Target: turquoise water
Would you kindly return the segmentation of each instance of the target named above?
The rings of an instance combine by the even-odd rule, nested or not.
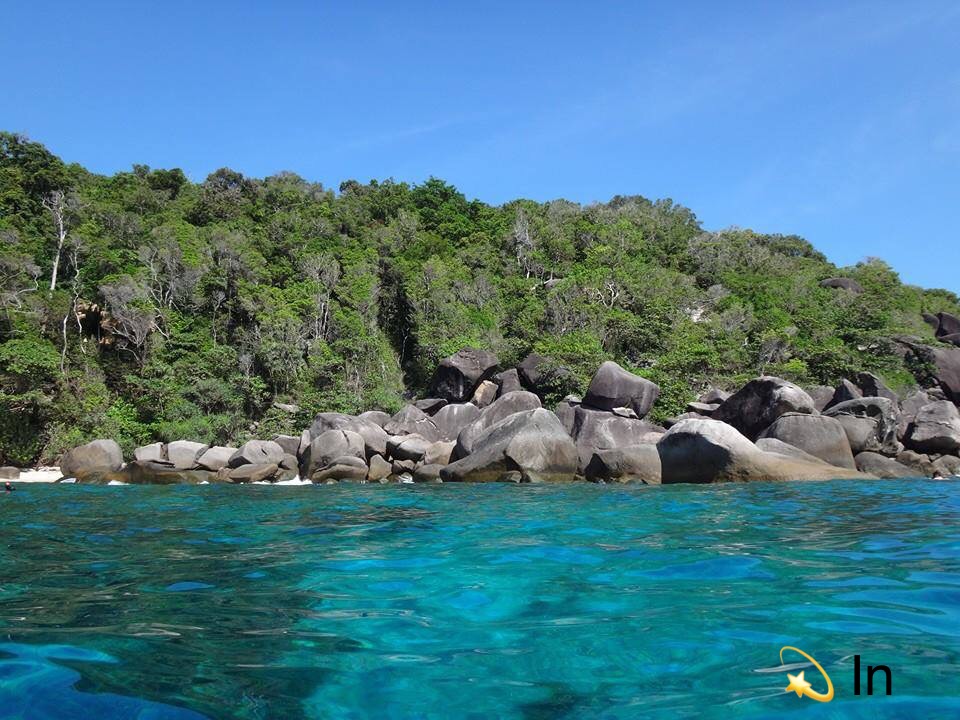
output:
[[[960,482],[913,481],[752,484],[701,487],[529,486],[108,487],[26,486],[0,500],[0,718],[672,718],[956,718],[960,713]],[[783,693],[787,680],[777,654],[788,643],[812,653],[832,677],[838,697],[826,705]],[[893,696],[853,696],[853,655],[893,670]],[[821,691],[824,683],[810,667],[805,676]]]

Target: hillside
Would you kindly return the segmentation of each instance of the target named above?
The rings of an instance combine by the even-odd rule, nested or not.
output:
[[[223,168],[196,185],[180,171],[139,167],[107,178],[64,163],[39,144],[4,132],[0,141],[0,462],[21,465],[56,459],[62,451],[96,437],[115,437],[126,450],[151,441],[185,438],[230,445],[270,433],[299,432],[319,411],[397,410],[405,396],[422,395],[439,360],[466,345],[493,351],[508,368],[534,350],[566,369],[552,394],[581,393],[601,361],[611,359],[661,385],[654,419],[677,414],[707,387],[732,388],[761,372],[803,384],[835,384],[844,377],[871,370],[897,391],[913,385],[924,368],[908,367],[892,338],[904,335],[935,342],[922,313],[960,313],[956,294],[903,285],[894,271],[878,258],[838,269],[803,238],[740,230],[705,231],[692,211],[670,201],[620,195],[601,205],[517,200],[498,207],[470,200],[439,178],[415,185],[392,181],[344,182],[337,193],[287,172],[257,180]],[[854,289],[821,286],[825,279],[855,280]]]

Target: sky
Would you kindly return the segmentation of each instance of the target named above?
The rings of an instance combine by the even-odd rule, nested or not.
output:
[[[22,133],[95,172],[114,173],[136,164],[181,168],[197,182],[222,166],[259,178],[285,169],[335,189],[346,179],[447,180],[470,197],[496,204],[520,197],[544,201],[561,197],[587,204],[624,193],[671,199],[692,209],[708,230],[735,226],[804,236],[840,266],[874,256],[887,260],[906,282],[960,292],[960,239],[955,216],[960,207],[960,3],[954,2],[518,2],[179,2],[9,2],[0,18],[0,129]]]

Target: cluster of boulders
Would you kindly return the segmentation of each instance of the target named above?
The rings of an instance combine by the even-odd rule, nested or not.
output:
[[[659,425],[646,419],[658,398],[659,386],[609,361],[600,365],[582,398],[570,394],[552,409],[542,407],[544,394],[572,377],[568,371],[540,355],[530,355],[516,367],[499,372],[496,355],[467,347],[438,364],[427,398],[412,401],[393,415],[373,410],[359,415],[321,412],[300,436],[278,435],[268,440],[251,440],[237,448],[212,446],[184,440],[141,446],[127,463],[114,440],[98,440],[67,452],[60,463],[63,474],[83,482],[171,483],[311,481],[315,483],[351,482],[559,482],[583,479],[599,482],[698,483],[737,480],[945,476],[960,473],[960,415],[948,384],[899,397],[876,376],[865,372],[834,387],[803,388],[777,377],[761,376],[732,393],[713,388],[688,405],[686,414]]]

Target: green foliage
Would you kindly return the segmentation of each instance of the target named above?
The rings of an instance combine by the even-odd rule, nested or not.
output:
[[[873,370],[898,389],[929,378],[928,362],[906,367],[890,338],[906,334],[933,341],[921,312],[960,312],[960,300],[952,292],[906,287],[885,263],[871,258],[851,268],[835,268],[804,239],[736,229],[705,233],[691,211],[671,201],[623,195],[588,207],[561,200],[543,203],[520,199],[496,208],[468,198],[436,177],[414,186],[395,181],[344,182],[337,194],[288,172],[257,180],[224,168],[195,185],[179,170],[140,166],[105,178],[65,164],[36,142],[0,132],[0,460],[20,464],[54,460],[65,449],[98,436],[115,437],[128,452],[139,442],[188,438],[224,445],[279,432],[296,433],[319,411],[397,410],[410,395],[424,393],[438,360],[467,345],[493,350],[507,368],[535,350],[558,371],[545,399],[549,404],[572,392],[583,394],[598,364],[609,358],[661,384],[655,419],[675,415],[709,385],[729,389],[763,371],[804,383],[833,383],[860,370]],[[65,230],[57,290],[47,292],[58,245],[49,197],[62,192]],[[864,288],[862,295],[819,287],[820,280],[836,276],[854,277]],[[297,405],[293,414],[277,404]]]

